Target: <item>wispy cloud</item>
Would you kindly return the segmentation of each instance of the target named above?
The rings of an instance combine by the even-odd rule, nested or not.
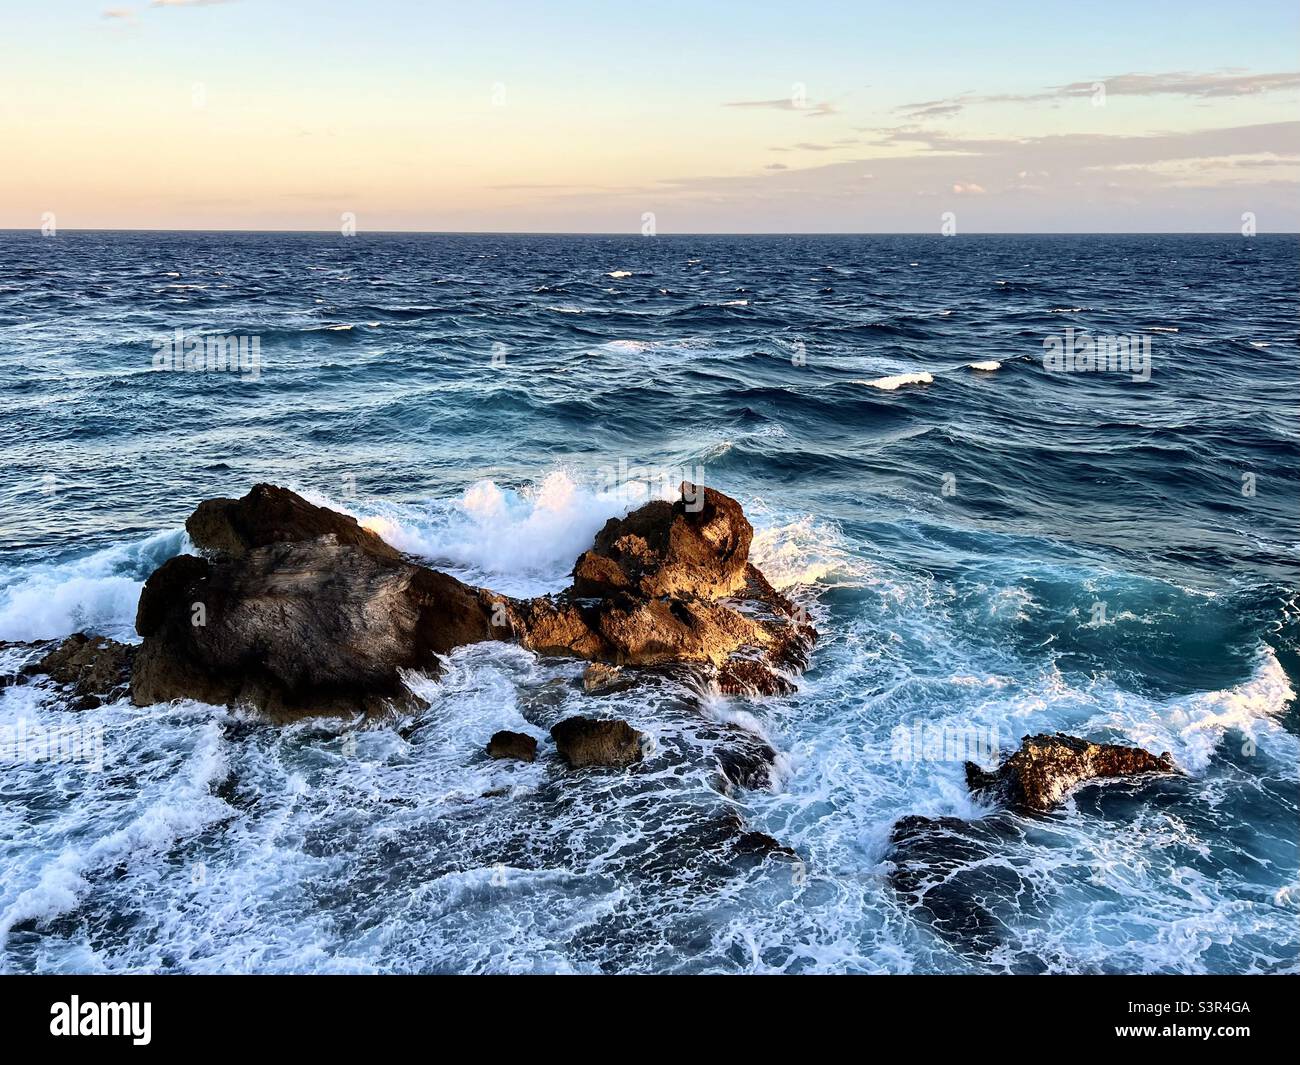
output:
[[[952,117],[972,105],[1049,102],[1092,95],[1101,85],[1108,96],[1149,96],[1172,95],[1201,99],[1229,98],[1300,89],[1300,72],[1249,73],[1234,71],[1211,73],[1172,72],[1155,74],[1129,73],[1088,81],[1078,81],[1031,93],[967,94],[903,105],[898,112],[909,119],[930,119]]]
[[[731,108],[791,111],[803,113],[807,117],[822,117],[838,113],[835,107],[829,102],[811,102],[793,95],[791,97],[771,100],[740,101],[726,102],[723,106]]]

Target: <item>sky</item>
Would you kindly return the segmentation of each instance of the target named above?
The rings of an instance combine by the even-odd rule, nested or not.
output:
[[[0,228],[37,228],[51,215],[59,228],[337,230],[350,216],[359,230],[627,232],[940,232],[945,222],[959,232],[1238,232],[1248,214],[1260,232],[1300,231],[1300,5],[1290,2],[896,2],[526,2],[522,0],[4,0],[0,12],[6,55],[0,70]]]

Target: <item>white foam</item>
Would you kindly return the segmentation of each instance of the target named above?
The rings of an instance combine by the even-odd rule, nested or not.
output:
[[[979,371],[991,372],[1000,369],[1001,362],[996,360],[986,360],[984,361],[979,361],[968,364],[969,368]]]
[[[473,583],[483,583],[504,594],[526,596],[558,591],[565,587],[576,558],[592,544],[595,534],[608,518],[627,512],[630,504],[642,501],[621,490],[601,492],[580,486],[567,471],[552,471],[540,483],[515,491],[486,479],[468,487],[458,500],[433,502],[422,507],[375,504],[354,511],[364,525],[395,547]]]
[[[191,548],[183,529],[158,533],[138,542],[116,545],[68,562],[43,564],[5,572],[0,579],[0,640],[33,640],[58,638],[82,630],[123,640],[135,640],[134,621],[142,582],[162,561]]]
[[[928,384],[933,382],[933,376],[928,372],[923,371],[914,373],[888,376],[870,380],[857,380],[853,382],[882,390],[891,391],[910,384]]]

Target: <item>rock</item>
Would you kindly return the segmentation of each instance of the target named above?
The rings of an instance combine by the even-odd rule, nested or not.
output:
[[[256,485],[239,500],[220,498],[203,501],[186,521],[186,529],[191,539],[200,550],[217,556],[242,557],[250,551],[270,544],[313,540],[325,535],[333,535],[339,544],[351,546],[382,558],[399,559],[401,554],[374,533],[361,527],[353,517],[310,503],[288,489],[264,483]]]
[[[569,655],[616,667],[696,663],[718,669],[722,690],[749,694],[788,692],[794,687],[781,671],[802,668],[816,632],[746,559],[753,532],[737,501],[712,490],[684,483],[679,501],[655,503],[608,523],[575,567],[574,586],[559,595],[519,601],[465,584],[410,561],[350,517],[311,504],[286,489],[260,483],[241,499],[205,500],[191,516],[186,529],[206,555],[172,558],[148,579],[137,610],[137,628],[144,640],[132,685],[132,697],[141,703],[184,697],[219,703],[246,703],[276,714],[370,711],[419,705],[399,677],[402,670],[438,671],[436,656],[481,639],[515,639],[538,654]],[[608,674],[596,674],[591,691],[615,690]]]
[[[931,818],[912,814],[899,820],[891,832],[889,857],[895,868],[888,878],[901,900],[915,916],[931,926],[935,932],[967,954],[985,956],[1003,944],[1003,925],[992,908],[1007,902],[1022,913],[1031,913],[1044,903],[1034,880],[1020,875],[1015,864],[1003,858],[1017,834],[1003,819],[1005,815],[968,822],[954,817]]]
[[[1020,749],[993,772],[985,772],[973,763],[966,763],[967,782],[972,792],[991,792],[1020,810],[1041,812],[1054,808],[1076,784],[1095,779],[1124,777],[1152,773],[1177,773],[1169,752],[1156,756],[1141,748],[1109,744],[1097,744],[1072,736],[1041,734],[1023,737]]]
[[[579,716],[564,719],[551,728],[551,735],[561,756],[574,768],[596,765],[621,767],[642,761],[643,746],[648,737],[621,720],[593,719]]]
[[[730,795],[736,788],[757,789],[769,787],[772,782],[772,771],[778,753],[768,744],[755,736],[743,734],[716,748],[714,752],[723,781],[723,792]]]
[[[71,704],[73,709],[91,709],[126,694],[137,648],[103,637],[77,633],[67,638],[37,661],[23,668],[26,675],[43,674],[78,698]]]
[[[717,683],[719,688],[724,694],[743,695],[785,695],[793,693],[796,689],[795,684],[763,662],[751,659],[733,658],[725,662],[718,672]]]
[[[324,536],[314,541],[271,544],[219,562],[182,555],[167,562],[146,581],[136,617],[143,640],[130,686],[135,703],[142,705],[183,697],[221,704],[250,704],[275,715],[368,712],[422,706],[402,681],[401,670],[440,671],[436,657],[458,646],[507,634],[492,626],[490,598],[446,575]]]
[[[495,733],[491,738],[485,751],[491,759],[514,759],[526,762],[534,762],[538,742],[534,737],[520,733],[503,730]]]
[[[625,675],[620,668],[594,662],[585,669],[582,680],[583,688],[587,694],[599,696],[614,693],[632,686],[633,681]]]
[[[683,482],[677,502],[654,501],[620,519],[610,519],[597,535],[593,547],[578,558],[574,571],[573,595],[580,597],[604,598],[626,592],[644,598],[685,595],[713,599],[740,591],[745,582],[745,571],[753,530],[738,502],[714,490]]]

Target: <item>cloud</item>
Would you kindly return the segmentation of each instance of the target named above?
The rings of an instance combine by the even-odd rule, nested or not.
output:
[[[903,105],[896,110],[908,119],[927,119],[952,117],[971,105],[1010,103],[1058,102],[1064,99],[1092,95],[1102,86],[1106,95],[1121,96],[1145,96],[1174,95],[1202,99],[1229,98],[1300,89],[1300,72],[1247,73],[1231,71],[1212,73],[1175,72],[1156,74],[1128,73],[1090,81],[1078,81],[1031,93],[967,94]]]
[[[132,10],[124,8],[115,8],[103,10],[102,17],[106,19],[123,20],[130,20],[133,16]]]
[[[802,112],[806,117],[822,117],[838,113],[834,106],[828,102],[811,102],[792,93],[791,97],[772,100],[740,101],[727,102],[722,105],[729,108],[752,109],[763,109]]]

